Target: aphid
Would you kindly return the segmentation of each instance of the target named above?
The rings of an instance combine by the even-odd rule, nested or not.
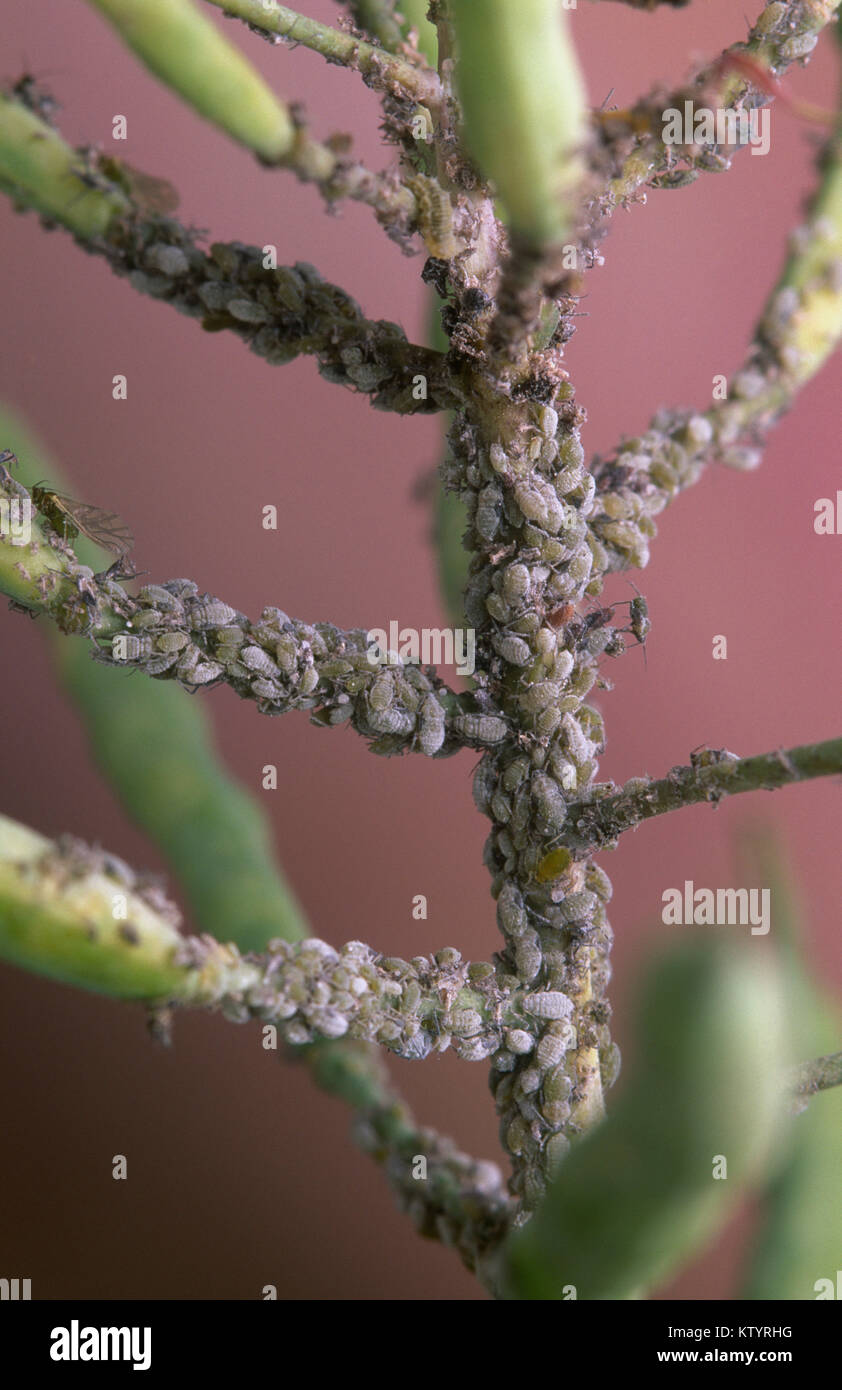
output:
[[[59,109],[59,104],[52,95],[43,88],[38,86],[37,81],[33,74],[24,72],[11,89],[13,97],[39,118],[46,124],[54,126],[54,117]]]
[[[240,659],[246,667],[262,676],[269,678],[277,677],[280,673],[278,668],[269,655],[260,646],[244,646],[240,654]]]
[[[508,728],[506,721],[497,716],[478,714],[463,714],[455,717],[453,721],[453,729],[468,745],[492,745],[500,742],[507,736]]]
[[[569,1017],[573,1009],[573,1002],[568,996],[558,991],[548,991],[527,995],[523,1001],[523,1006],[526,1011],[536,1017],[554,1020],[561,1020]]]
[[[630,619],[630,629],[632,633],[642,645],[645,644],[646,638],[651,628],[651,624],[648,614],[648,605],[646,600],[642,595],[638,596],[631,600],[629,613]]]
[[[419,230],[431,256],[439,260],[450,260],[460,251],[460,244],[454,236],[452,223],[453,209],[448,195],[433,178],[419,174],[405,181],[416,199],[416,218]]]
[[[229,626],[243,616],[222,601],[205,596],[190,602],[189,611],[189,617],[191,626],[197,629],[204,629]]]
[[[503,496],[501,489],[495,484],[487,484],[478,495],[475,519],[476,528],[481,538],[489,542],[493,540],[500,525]]]
[[[98,155],[97,167],[105,177],[125,191],[142,212],[164,215],[172,214],[178,207],[180,199],[177,190],[166,180],[149,175],[131,165],[126,161],[110,155]]]
[[[419,713],[418,742],[422,752],[429,757],[434,756],[444,744],[446,722],[444,709],[434,695],[430,693],[423,699]]]
[[[526,667],[530,662],[532,655],[529,645],[524,639],[508,632],[493,635],[492,644],[496,652],[510,665],[518,667]]]
[[[498,781],[498,773],[495,760],[489,755],[480,760],[473,773],[472,792],[475,805],[482,815],[490,815],[491,800]]]
[[[80,532],[96,543],[121,556],[127,555],[133,548],[134,540],[130,531],[116,514],[106,512],[97,507],[72,499],[35,484],[31,490],[32,502],[52,530],[66,541],[73,540]]]
[[[16,456],[10,449],[4,449],[0,454],[0,479],[4,482],[9,481],[13,481],[9,472],[6,466],[13,467],[17,465],[18,461]]]

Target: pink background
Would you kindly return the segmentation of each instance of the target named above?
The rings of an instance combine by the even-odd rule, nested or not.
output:
[[[3,1275],[33,1278],[34,1297],[256,1298],[268,1282],[285,1298],[482,1298],[453,1255],[416,1237],[373,1166],[349,1142],[347,1112],[261,1050],[257,1028],[235,1029],[216,1018],[184,1016],[169,1054],[150,1045],[139,1012],[2,968],[2,1183],[11,1208],[4,1217]],[[445,620],[427,540],[428,520],[411,489],[439,455],[439,420],[391,418],[319,378],[311,361],[272,369],[228,335],[202,335],[196,324],[138,295],[61,235],[2,205],[2,397],[38,430],[82,497],[121,512],[137,535],[137,561],[155,580],[185,574],[251,615],[273,603],[298,616],[353,626],[440,626]],[[839,538],[814,536],[813,503],[839,489],[839,358],[802,395],[753,476],[713,470],[662,518],[650,568],[641,578],[654,622],[646,666],[636,650],[610,668],[616,691],[600,696],[610,734],[603,775],[661,774],[703,742],[748,754],[839,734]],[[337,944],[354,936],[406,956],[454,944],[469,958],[486,959],[498,944],[481,851],[487,827],[470,800],[471,754],[443,763],[377,760],[350,730],[320,731],[300,715],[270,722],[219,690],[205,697],[227,766],[262,799],[281,859],[317,933]],[[659,404],[709,402],[712,375],[736,369],[809,188],[815,131],[776,106],[770,153],[616,216],[604,267],[592,273],[567,363],[589,416],[584,443],[593,452],[643,428]],[[281,261],[310,260],[354,295],[370,315],[400,320],[414,338],[424,335],[423,258],[404,259],[360,207],[325,217],[317,192],[261,167],[156,84],[87,6],[10,0],[4,8],[3,78],[41,74],[62,103],[61,130],[74,142],[96,142],[179,187],[182,220],[208,228],[213,238],[277,244]],[[604,861],[614,880],[616,1034],[626,1037],[629,991],[650,949],[662,944],[661,891],[672,885],[731,885],[736,831],[761,817],[780,832],[804,889],[811,961],[828,986],[840,991],[838,779],[663,818],[643,828]],[[147,870],[164,867],[91,767],[79,723],[51,677],[38,626],[1,610],[4,730],[0,809],[52,836],[66,830],[103,844]],[[625,103],[660,78],[672,82],[743,34],[759,3],[707,0],[681,12],[646,15],[612,4],[582,4],[572,18],[593,103]],[[352,130],[363,158],[382,164],[376,99],[353,77],[306,52],[271,48],[240,26],[219,20],[283,95],[305,99],[315,134]],[[420,1116],[486,1157],[500,1154],[485,1069],[451,1058],[394,1068]],[[731,1293],[741,1231],[734,1229],[664,1294],[720,1299]],[[835,99],[835,56],[826,37],[812,65],[788,79],[793,92],[825,106]],[[277,762],[286,791],[261,792],[260,768]],[[129,143],[111,144],[111,118],[128,116]],[[111,1181],[111,1155],[128,1155],[129,1182]],[[260,529],[262,506],[279,506],[279,532]],[[128,401],[111,401],[111,377],[128,375]],[[712,636],[728,635],[728,661],[711,660]],[[411,897],[428,895],[429,920],[412,920]],[[312,0],[309,13],[333,21],[337,6]],[[628,597],[625,579],[615,579],[609,597]]]

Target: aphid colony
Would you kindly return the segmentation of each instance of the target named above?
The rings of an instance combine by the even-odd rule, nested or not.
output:
[[[470,548],[481,553],[467,584],[466,612],[476,631],[480,689],[517,731],[485,753],[474,774],[474,799],[493,824],[484,850],[506,945],[496,959],[500,984],[527,991],[523,1022],[504,1031],[503,1044],[493,1056],[491,1078],[505,1147],[518,1157],[514,1185],[526,1209],[534,1205],[585,1116],[617,1074],[619,1054],[610,1039],[606,993],[612,937],[605,910],[611,887],[605,874],[565,845],[570,803],[611,790],[594,785],[603,741],[602,718],[585,700],[599,677],[599,659],[622,652],[624,633],[643,643],[650,628],[645,601],[638,593],[628,603],[628,620],[617,622],[617,605],[587,607],[587,598],[598,593],[611,542],[621,567],[634,563],[653,528],[641,499],[616,504],[609,492],[596,492],[563,385],[552,404],[524,398],[519,423],[505,438],[487,439],[464,418],[453,425],[446,480],[468,506]]]
[[[195,689],[224,680],[242,695],[256,700],[260,712],[278,716],[292,709],[312,710],[312,723],[334,726],[348,721],[371,741],[372,751],[388,757],[410,750],[432,757],[449,756],[464,746],[483,748],[500,742],[508,733],[508,722],[483,709],[471,712],[469,697],[452,695],[435,675],[415,665],[372,667],[366,631],[343,632],[329,624],[310,625],[291,618],[277,608],[266,608],[256,625],[224,602],[199,592],[193,581],[176,580],[140,589],[127,625],[94,654],[104,662],[142,667],[151,676],[171,678]]]

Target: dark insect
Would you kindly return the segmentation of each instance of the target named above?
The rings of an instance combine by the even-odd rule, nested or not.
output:
[[[16,455],[10,449],[5,449],[0,452],[0,480],[5,481],[11,481],[11,475],[6,465],[13,468],[18,462]]]
[[[54,126],[54,118],[59,109],[59,104],[51,94],[44,88],[39,86],[34,75],[28,72],[24,72],[11,89],[13,97],[39,118],[46,124]]]
[[[96,543],[121,556],[127,555],[133,548],[134,540],[130,531],[118,516],[36,485],[31,490],[33,503],[50,528],[65,540],[73,540],[80,532]]]
[[[165,216],[173,213],[178,207],[180,199],[177,190],[166,180],[152,176],[134,167],[126,161],[112,156],[100,155],[97,162],[100,172],[113,183],[122,188],[142,212],[159,214]]]

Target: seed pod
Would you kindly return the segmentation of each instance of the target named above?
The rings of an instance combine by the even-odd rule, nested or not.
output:
[[[549,991],[527,995],[523,1001],[523,1008],[536,1017],[555,1020],[567,1018],[573,1011],[573,1002],[569,997],[559,991]]]
[[[453,730],[470,746],[492,745],[500,742],[506,737],[508,730],[506,722],[498,716],[475,714],[462,714],[453,718]]]

